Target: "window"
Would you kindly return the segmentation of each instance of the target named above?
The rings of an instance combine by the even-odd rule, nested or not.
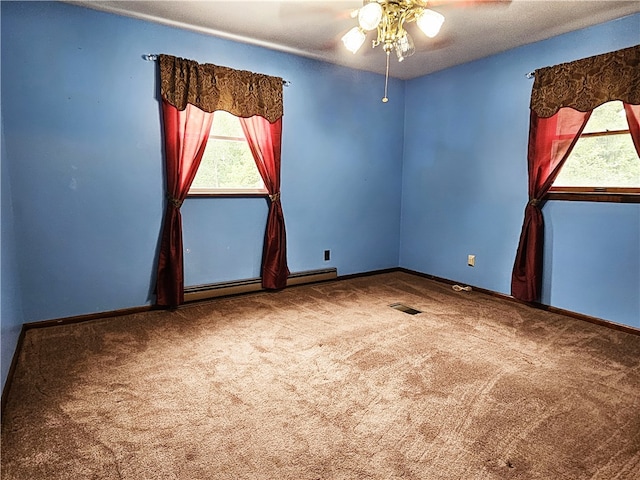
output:
[[[622,102],[612,101],[595,108],[584,130],[557,177],[550,191],[552,195],[556,192],[562,192],[566,194],[582,194],[582,199],[605,200],[602,194],[619,194],[640,194],[640,159],[634,147]],[[592,198],[588,198],[591,193]]]
[[[263,195],[268,194],[258,170],[238,118],[224,111],[216,111],[214,115],[213,124],[204,154],[196,175],[189,191],[189,195],[219,195],[232,194],[249,195],[254,194]]]

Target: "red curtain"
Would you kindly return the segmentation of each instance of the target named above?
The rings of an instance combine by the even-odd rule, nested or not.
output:
[[[184,302],[184,286],[182,224],[180,208],[187,195],[203,156],[213,119],[213,113],[207,113],[190,104],[182,112],[163,99],[162,105],[165,142],[165,170],[168,200],[163,225],[158,264],[156,289],[158,305],[174,307]]]
[[[528,161],[529,183],[528,187],[529,201],[525,209],[524,221],[512,274],[511,295],[518,299],[531,302],[539,301],[541,292],[542,282],[544,223],[541,209],[546,195],[578,139],[592,112],[580,112],[566,106],[549,118],[541,118],[532,110],[530,114],[530,128],[528,150]]]
[[[635,105],[624,103],[624,107],[630,131],[635,148],[640,157],[640,105]]]
[[[263,250],[262,269],[262,286],[266,289],[281,289],[285,287],[289,273],[286,255],[286,235],[283,212],[280,201],[280,176],[281,154],[282,117],[272,123],[260,116],[256,115],[248,118],[240,118],[240,122],[261,176],[269,194],[269,209]]]

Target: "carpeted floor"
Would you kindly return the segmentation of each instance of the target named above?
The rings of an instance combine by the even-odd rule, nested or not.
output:
[[[394,273],[292,288],[276,293],[258,293],[188,306],[172,312],[160,311],[64,326],[28,330],[2,420],[2,479],[185,479],[449,479],[640,479],[640,337],[472,292],[453,292],[451,287],[400,271]],[[412,316],[388,307],[398,301],[421,311]]]

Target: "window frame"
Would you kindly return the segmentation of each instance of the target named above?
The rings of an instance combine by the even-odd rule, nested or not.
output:
[[[547,195],[548,200],[576,201],[599,202],[624,203],[640,203],[640,189],[627,189],[623,192],[613,191],[617,189],[610,187],[611,188],[602,187],[602,190],[595,191],[592,188],[589,192],[585,187],[552,187]]]
[[[258,170],[258,172],[264,188],[217,188],[213,189],[209,187],[195,187],[191,186],[187,195],[188,198],[235,197],[245,198],[260,197],[267,197],[269,193]],[[207,148],[210,140],[216,140],[240,142],[244,142],[248,146],[248,141],[246,136],[238,137],[223,135],[217,135],[213,134],[213,126],[210,134],[207,139]],[[228,113],[237,119],[235,115]]]
[[[566,186],[551,186],[547,195],[547,199],[552,200],[577,201],[603,202],[622,203],[640,203],[640,187],[608,187]],[[579,136],[578,141],[583,138],[630,134],[630,128],[619,130],[609,130],[583,133]],[[640,154],[638,159],[640,162]]]

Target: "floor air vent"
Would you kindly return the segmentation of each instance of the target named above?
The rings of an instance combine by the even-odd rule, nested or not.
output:
[[[413,315],[420,313],[422,312],[413,308],[400,303],[395,303],[388,306],[390,306],[390,307],[408,314]]]

